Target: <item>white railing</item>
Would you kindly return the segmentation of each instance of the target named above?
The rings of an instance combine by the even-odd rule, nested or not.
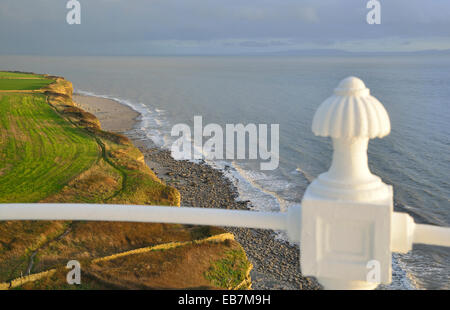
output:
[[[320,106],[313,119],[313,131],[316,135],[329,136],[333,139],[334,150],[332,163],[328,172],[322,174],[308,186],[300,206],[293,206],[285,213],[180,207],[85,204],[0,204],[0,220],[74,220],[169,223],[257,228],[286,231],[291,241],[300,244],[302,275],[316,277],[326,289],[374,289],[379,283],[391,283],[391,262],[392,252],[406,253],[412,249],[413,242],[450,247],[450,228],[416,224],[408,214],[393,212],[393,188],[383,183],[381,179],[370,172],[367,161],[368,139],[387,135],[390,131],[390,123],[388,115],[381,103],[372,96],[361,80],[351,77],[343,80],[335,90],[333,95]]]
[[[5,204],[1,205],[1,220],[57,220],[102,221],[143,222],[152,223],[168,223],[177,224],[200,225],[226,226],[256,228],[278,230],[287,230],[287,214],[271,212],[258,212],[238,210],[211,209],[183,207],[178,208],[165,206],[96,204],[60,204],[54,203],[42,204]]]

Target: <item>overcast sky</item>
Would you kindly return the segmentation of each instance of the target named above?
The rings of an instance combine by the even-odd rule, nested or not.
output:
[[[367,0],[81,0],[81,25],[67,25],[66,20],[66,0],[0,0],[0,54],[97,55],[208,54],[267,52],[303,49],[341,49],[353,51],[409,51],[429,49],[450,49],[450,0],[381,0],[381,25],[370,25],[366,23]]]

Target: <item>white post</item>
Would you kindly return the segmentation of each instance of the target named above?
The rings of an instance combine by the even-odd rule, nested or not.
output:
[[[331,166],[328,172],[322,174],[310,184],[302,200],[301,217],[301,265],[303,274],[316,277],[325,289],[374,289],[381,283],[391,283],[391,252],[406,253],[412,249],[413,243],[421,243],[443,246],[450,246],[450,228],[416,224],[408,214],[393,212],[393,192],[392,187],[383,183],[381,179],[370,172],[368,165],[367,151],[369,139],[377,137],[381,138],[390,133],[390,123],[388,115],[382,104],[377,99],[370,95],[370,91],[359,78],[349,77],[340,82],[333,95],[323,102],[314,116],[312,128],[315,135],[332,137],[334,151]]]
[[[303,275],[315,276],[326,289],[374,289],[380,282],[388,284],[391,280],[391,258],[390,243],[391,223],[390,218],[393,208],[393,199],[392,188],[382,182],[380,178],[371,173],[368,166],[367,151],[369,138],[386,136],[390,131],[390,122],[386,111],[379,101],[373,97],[360,79],[353,77],[349,77],[340,82],[333,95],[319,107],[314,117],[312,129],[316,135],[332,137],[334,149],[332,163],[328,172],[322,174],[309,185],[302,201],[301,266]],[[377,275],[372,279],[368,267],[374,262],[379,267]]]

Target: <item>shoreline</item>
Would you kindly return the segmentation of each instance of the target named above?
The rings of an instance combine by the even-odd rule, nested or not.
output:
[[[236,209],[248,209],[248,201],[240,201],[236,186],[219,170],[215,169],[204,162],[196,163],[184,160],[179,162],[171,157],[170,151],[159,148],[150,141],[144,141],[129,134],[137,126],[140,113],[116,100],[74,93],[73,100],[80,108],[95,115],[99,120],[103,129],[128,136],[136,147],[144,154],[146,163],[155,173],[158,177],[169,185],[177,188],[181,195],[181,205],[196,207]],[[275,233],[267,230],[227,227],[226,230],[234,234],[237,241],[241,244],[254,267],[251,272],[252,285],[253,289],[318,289],[319,286],[315,280],[303,277],[299,271],[299,251],[298,247],[276,239]]]
[[[73,94],[72,99],[77,105],[85,111],[94,114],[99,120],[104,131],[112,131],[118,133],[126,132],[132,130],[137,118],[141,115],[129,107],[121,104],[118,102],[110,99],[79,94]]]

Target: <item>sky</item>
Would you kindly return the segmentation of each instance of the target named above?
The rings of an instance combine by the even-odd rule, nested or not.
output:
[[[236,54],[269,53],[300,50],[339,49],[356,52],[382,52],[450,49],[450,0],[379,0],[381,7],[381,25],[369,25],[365,17],[370,10],[366,7],[368,0],[78,0],[81,5],[81,25],[69,25],[66,21],[66,16],[69,11],[66,7],[68,0],[0,0],[0,54],[51,55],[115,55]]]

